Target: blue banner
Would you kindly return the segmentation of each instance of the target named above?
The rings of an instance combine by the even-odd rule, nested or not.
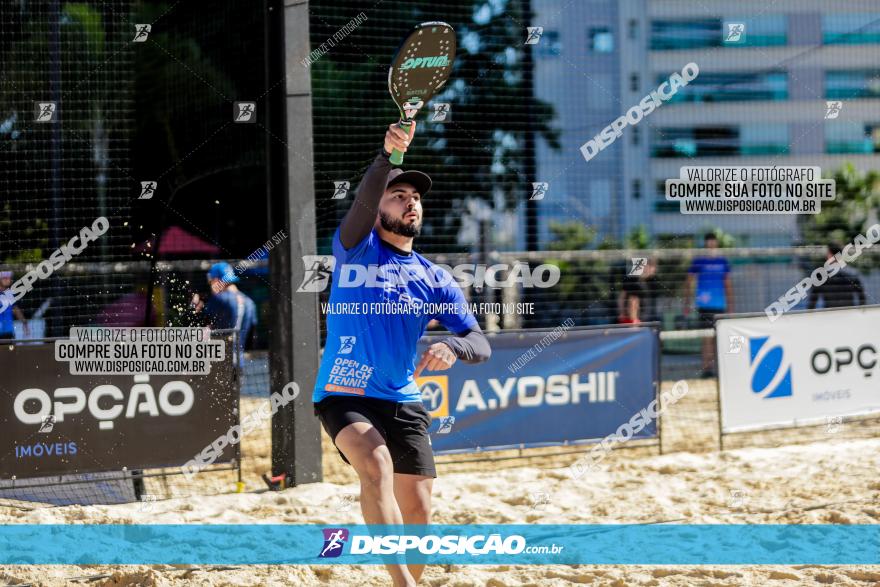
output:
[[[761,564],[880,565],[880,525],[468,525],[394,526],[243,525],[76,525],[0,525],[0,564],[379,564],[399,562],[434,564],[644,564],[648,565]]]
[[[659,339],[656,329],[645,327],[568,329],[559,327],[551,331],[519,331],[488,334],[493,355],[485,364],[469,365],[460,361],[447,371],[423,374],[418,380],[424,404],[433,417],[430,432],[435,455],[498,449],[557,445],[600,439],[613,434],[654,400],[659,386]],[[656,418],[646,417],[641,428],[634,426],[632,438],[653,438],[657,436]],[[419,355],[438,338],[428,337],[420,342]]]

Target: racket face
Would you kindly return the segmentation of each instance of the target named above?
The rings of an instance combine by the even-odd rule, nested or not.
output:
[[[425,22],[416,26],[399,47],[390,67],[388,80],[390,93],[401,112],[401,119],[412,120],[418,112],[446,82],[451,72],[457,46],[455,32],[449,24],[442,22]]]

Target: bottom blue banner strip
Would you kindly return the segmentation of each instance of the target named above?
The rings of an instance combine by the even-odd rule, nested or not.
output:
[[[354,525],[344,526],[254,524],[250,525],[0,525],[0,564],[382,564],[392,562],[436,564],[653,564],[674,565],[719,564],[829,564],[880,564],[880,525],[452,525],[406,526]]]

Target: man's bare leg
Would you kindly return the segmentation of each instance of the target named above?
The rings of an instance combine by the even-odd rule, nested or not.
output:
[[[361,507],[365,522],[371,524],[402,525],[404,520],[394,495],[394,482],[393,463],[385,441],[379,433],[371,424],[364,422],[354,422],[341,430],[336,436],[335,443],[352,465],[360,478],[361,490]],[[396,587],[415,587],[416,583],[405,564],[387,564],[386,567],[391,575]]]
[[[426,476],[395,473],[394,478],[394,493],[402,515],[404,525],[426,525],[430,523],[431,509],[431,497],[433,482],[433,478]],[[408,569],[417,583],[423,572],[425,564],[409,564]]]
[[[714,372],[715,368],[714,352],[715,338],[713,337],[702,338],[702,366],[704,372]]]

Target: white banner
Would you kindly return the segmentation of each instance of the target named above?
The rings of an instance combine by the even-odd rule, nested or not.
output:
[[[772,323],[764,316],[756,317],[719,319],[716,324],[722,430],[728,432],[757,428],[822,422],[836,417],[880,411],[880,306],[787,314]]]

